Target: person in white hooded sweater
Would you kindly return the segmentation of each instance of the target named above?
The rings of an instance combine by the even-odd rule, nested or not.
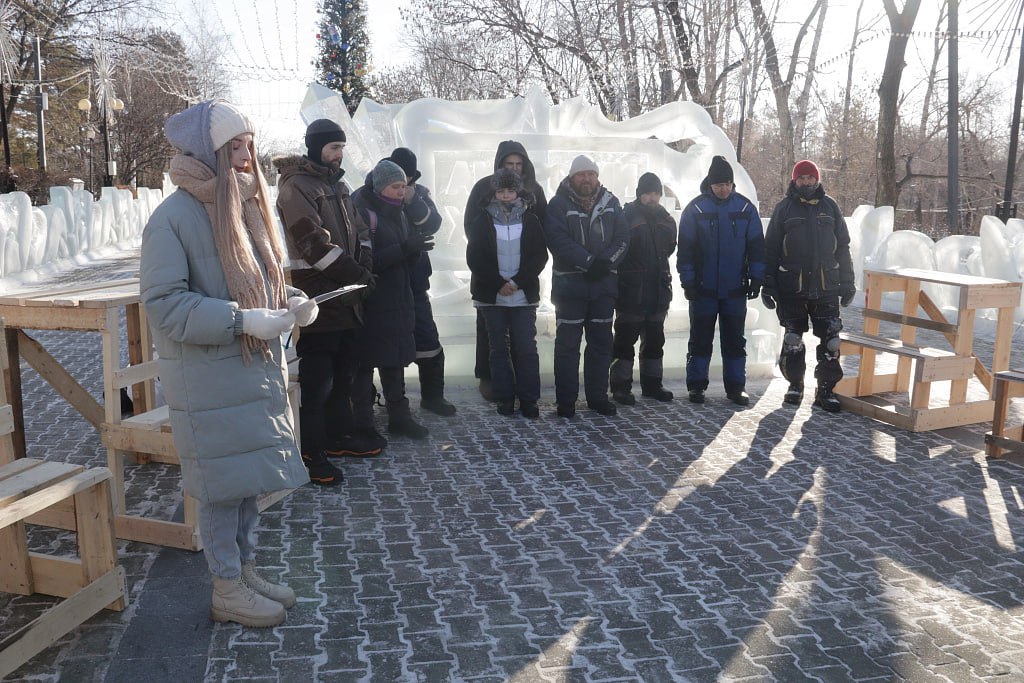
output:
[[[489,361],[493,391],[499,415],[514,415],[515,399],[519,398],[521,414],[526,418],[539,417],[538,401],[540,392],[539,363],[536,341],[536,309],[539,302],[539,275],[547,263],[548,255],[542,225],[533,212],[528,211],[532,197],[523,187],[522,177],[510,169],[499,169],[491,178],[491,192],[483,199],[484,209],[471,224],[467,237],[467,263],[471,272],[471,293],[475,306],[483,314],[490,346]],[[511,357],[509,339],[515,354],[515,363]]]

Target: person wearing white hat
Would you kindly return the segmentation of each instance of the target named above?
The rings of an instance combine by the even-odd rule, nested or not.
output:
[[[170,415],[185,491],[198,500],[199,531],[213,583],[211,618],[260,628],[280,624],[297,599],[290,588],[267,581],[255,570],[258,495],[299,487],[309,481],[298,451],[287,396],[288,380],[281,335],[316,319],[317,309],[301,292],[286,285],[282,265],[286,253],[274,228],[265,180],[254,155],[253,124],[239,109],[221,99],[198,104],[169,118],[165,125],[166,138],[180,152],[171,160],[170,177],[178,187],[153,213],[143,233],[140,267],[140,291],[159,358],[161,380]]]
[[[556,309],[556,332],[554,362],[557,415],[572,419],[579,390],[580,347],[585,333],[587,346],[584,358],[584,388],[588,407],[601,415],[612,416],[618,412],[608,397],[609,375],[613,343],[612,324],[618,288],[616,268],[625,256],[628,245],[628,233],[619,200],[600,183],[598,165],[584,154],[573,159],[568,175],[560,184],[546,211],[544,225],[547,244],[553,258],[551,297]]]

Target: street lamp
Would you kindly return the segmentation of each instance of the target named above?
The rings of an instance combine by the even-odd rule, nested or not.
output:
[[[95,139],[96,132],[90,121],[90,114],[92,106],[90,99],[83,98],[78,101],[77,107],[82,113],[83,122],[81,128],[81,132],[83,137],[82,156],[82,161],[87,182],[87,189],[91,194],[93,191],[94,176],[93,157],[93,143]],[[86,145],[88,148],[88,164],[86,165]]]

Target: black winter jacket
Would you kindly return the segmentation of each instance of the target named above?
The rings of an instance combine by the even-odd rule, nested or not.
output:
[[[649,207],[636,201],[625,204],[623,211],[629,235],[629,246],[624,259],[618,268],[618,289],[617,310],[648,315],[667,311],[672,298],[669,258],[676,248],[676,228],[674,219],[661,205]]]
[[[847,225],[839,207],[820,185],[809,199],[803,198],[791,181],[786,197],[776,205],[767,229],[766,240],[766,274],[764,286],[768,293],[781,298],[804,298],[811,299],[855,293],[854,275],[849,247],[850,240]]]
[[[466,257],[471,273],[471,295],[474,301],[491,304],[495,303],[497,293],[506,282],[499,272],[495,222],[491,214],[486,211],[479,215],[469,230]],[[538,218],[527,210],[522,217],[522,229],[520,263],[519,272],[512,278],[525,295],[529,303],[534,304],[540,300],[539,277],[547,262],[548,255],[543,228]]]
[[[413,362],[416,356],[414,335],[415,315],[411,279],[411,274],[418,256],[406,256],[401,246],[411,233],[401,206],[391,205],[364,187],[354,200],[364,222],[370,224],[369,211],[376,213],[375,228],[370,231],[374,254],[373,271],[378,277],[374,291],[364,302],[365,325],[363,330],[362,359],[365,364],[377,367],[404,367]]]
[[[442,218],[428,190],[425,186],[417,184],[415,188],[415,197],[408,203],[403,205],[403,211],[408,221],[410,229],[422,235],[435,235],[439,230],[442,223]],[[412,286],[414,291],[423,292],[429,290],[430,284],[429,279],[432,274],[432,265],[427,252],[423,252],[417,261],[412,274]],[[373,190],[372,173],[368,173],[363,186],[355,191],[352,196],[354,201],[363,192]]]

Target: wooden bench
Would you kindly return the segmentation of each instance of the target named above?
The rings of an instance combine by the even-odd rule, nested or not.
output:
[[[165,404],[126,418],[111,413],[101,427],[101,439],[110,452],[109,461],[117,461],[124,457],[134,458],[137,463],[156,462],[180,466],[180,461],[174,442],[169,407]],[[201,540],[197,531],[198,515],[197,501],[183,491],[183,523],[172,526],[152,520],[136,518],[133,525],[124,524],[124,537],[119,529],[118,536],[131,539],[194,550],[201,550]],[[152,387],[159,374],[159,360],[150,360],[106,373],[108,378],[105,394],[109,397],[119,393],[122,388],[130,389],[134,395],[139,395],[141,384],[150,399],[144,405],[152,406],[155,402],[155,393]],[[289,366],[288,398],[297,440],[299,433],[299,389],[296,358]],[[287,497],[292,490],[283,490],[262,495],[257,502],[261,511]],[[148,329],[145,338],[148,343]]]
[[[21,595],[40,593],[66,598],[38,618],[0,641],[0,678],[4,677],[102,609],[123,610],[127,600],[124,570],[117,565],[110,488],[111,472],[106,467],[87,469],[74,465],[23,458],[0,466],[0,557],[0,590]],[[78,559],[51,556],[27,550],[24,523],[45,524],[48,511],[60,510],[74,517],[78,551]]]
[[[986,454],[990,457],[998,458],[1003,456],[1005,451],[1024,455],[1024,425],[1007,426],[1006,422],[1011,398],[1024,396],[1024,370],[996,372],[993,378],[994,409],[992,430],[985,435]]]
[[[991,389],[992,373],[1007,369],[1014,311],[1020,302],[1021,284],[965,275],[899,268],[894,271],[865,271],[864,334],[840,332],[840,354],[861,356],[857,375],[844,378],[834,389],[844,408],[915,432],[989,421],[994,402],[989,398],[968,400],[968,383],[975,380],[986,393]],[[978,309],[999,309],[991,371],[975,356],[973,350],[975,319]],[[951,322],[922,288],[923,284],[958,288],[956,319]],[[916,341],[919,329],[941,334],[950,345],[950,350],[919,346]],[[902,312],[882,311],[883,295],[887,292],[903,294]],[[896,355],[896,372],[882,375],[876,367],[879,354]],[[933,406],[932,385],[935,381],[949,384],[948,398],[940,397]],[[898,325],[898,339],[879,336],[881,322]],[[905,405],[884,394],[909,394],[909,405]]]

